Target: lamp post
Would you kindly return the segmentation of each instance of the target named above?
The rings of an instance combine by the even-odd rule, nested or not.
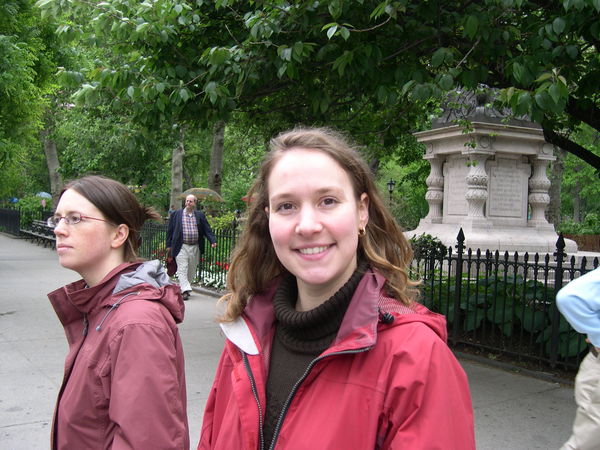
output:
[[[392,202],[392,194],[396,184],[395,180],[391,179],[387,182],[387,186],[389,194],[389,205],[391,208]]]

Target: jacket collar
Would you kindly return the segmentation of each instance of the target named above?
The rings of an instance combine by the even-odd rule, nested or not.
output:
[[[65,326],[73,320],[80,320],[83,315],[92,314],[100,308],[112,305],[115,294],[125,293],[137,287],[143,290],[152,289],[158,289],[162,290],[160,301],[164,304],[178,323],[183,320],[184,306],[179,293],[179,287],[171,284],[159,261],[155,260],[142,263],[122,263],[109,272],[98,285],[88,288],[84,280],[79,280],[64,286],[48,294],[49,299],[55,310],[61,322]]]
[[[353,295],[337,335],[327,352],[348,350],[373,346],[376,341],[378,316],[378,300],[385,281],[384,277],[376,271],[369,269],[361,279]],[[281,278],[277,278],[263,293],[253,296],[244,311],[243,315],[233,322],[221,324],[221,328],[228,339],[247,354],[258,354],[260,348],[264,348],[265,340],[271,336],[275,318],[273,308],[272,299]]]

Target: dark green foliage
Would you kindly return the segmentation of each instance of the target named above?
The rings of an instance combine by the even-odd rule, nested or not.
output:
[[[94,69],[84,74],[76,99],[88,103],[108,98],[115,103],[129,104],[136,115],[146,123],[193,121],[205,125],[239,111],[249,112],[258,123],[329,123],[351,130],[362,142],[388,147],[394,145],[424,117],[445,93],[454,89],[477,89],[482,84],[503,90],[499,99],[517,116],[525,114],[543,125],[547,139],[599,168],[600,158],[572,141],[569,132],[583,122],[597,129],[598,98],[596,81],[600,72],[597,44],[600,33],[600,4],[595,0],[563,0],[552,2],[519,0],[451,1],[438,2],[422,1],[307,0],[288,2],[279,0],[252,2],[238,0],[134,2],[126,0],[109,0],[102,2],[67,2],[60,0],[39,0],[43,13],[66,19],[58,31],[69,40],[77,36],[97,45],[110,47],[114,54],[98,59]]]
[[[600,215],[597,213],[590,213],[585,216],[583,221],[579,223],[576,223],[569,221],[562,222],[557,231],[567,234],[577,235],[590,234],[600,234]]]
[[[49,199],[46,200],[46,207],[42,207],[42,198],[35,196],[27,196],[19,200],[16,206],[20,211],[20,229],[29,229],[34,219],[35,220],[41,220],[43,211],[48,212],[52,210],[52,201]]]
[[[414,254],[414,260],[420,260],[433,259],[437,260],[444,257],[447,253],[447,249],[443,243],[439,239],[428,234],[424,233],[418,236],[413,236],[410,241]]]
[[[500,336],[496,345],[510,349],[515,341],[523,342],[531,346],[529,353],[541,353],[548,357],[551,353],[553,330],[556,334],[558,344],[557,351],[559,356],[564,359],[576,356],[586,349],[583,336],[575,332],[560,314],[555,314],[555,305],[554,290],[544,285],[541,281],[525,280],[522,275],[503,274],[498,272],[470,280],[463,279],[461,283],[461,293],[459,303],[459,323],[464,336]],[[456,297],[456,280],[454,276],[424,280],[422,297],[423,303],[431,309],[444,314],[451,330],[456,319],[454,305]],[[436,276],[441,276],[438,270]]]

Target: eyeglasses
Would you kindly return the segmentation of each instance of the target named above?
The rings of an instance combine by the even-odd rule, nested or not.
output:
[[[55,228],[59,224],[61,220],[64,220],[66,224],[71,225],[80,223],[82,219],[87,219],[101,221],[105,222],[110,223],[108,220],[87,216],[77,212],[73,212],[65,216],[57,216],[59,215],[52,216],[47,219],[47,225],[51,228]]]

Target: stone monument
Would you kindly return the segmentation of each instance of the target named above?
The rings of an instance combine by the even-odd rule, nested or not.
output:
[[[529,121],[513,119],[506,121],[502,114],[484,105],[487,98],[471,95],[467,102],[463,101],[461,110],[447,109],[445,114],[434,123],[431,130],[415,133],[416,139],[426,145],[424,158],[430,162],[431,170],[426,182],[428,187],[426,198],[429,205],[428,215],[421,220],[417,229],[404,233],[409,237],[425,233],[437,237],[447,246],[454,246],[461,227],[466,238],[465,247],[475,249],[526,253],[554,253],[558,236],[552,224],[546,220],[545,211],[550,201],[549,193],[550,183],[546,173],[549,163],[554,160],[553,146],[545,141],[540,126]],[[567,253],[578,252],[575,241],[565,240]],[[468,129],[455,123],[456,115],[469,121]]]

